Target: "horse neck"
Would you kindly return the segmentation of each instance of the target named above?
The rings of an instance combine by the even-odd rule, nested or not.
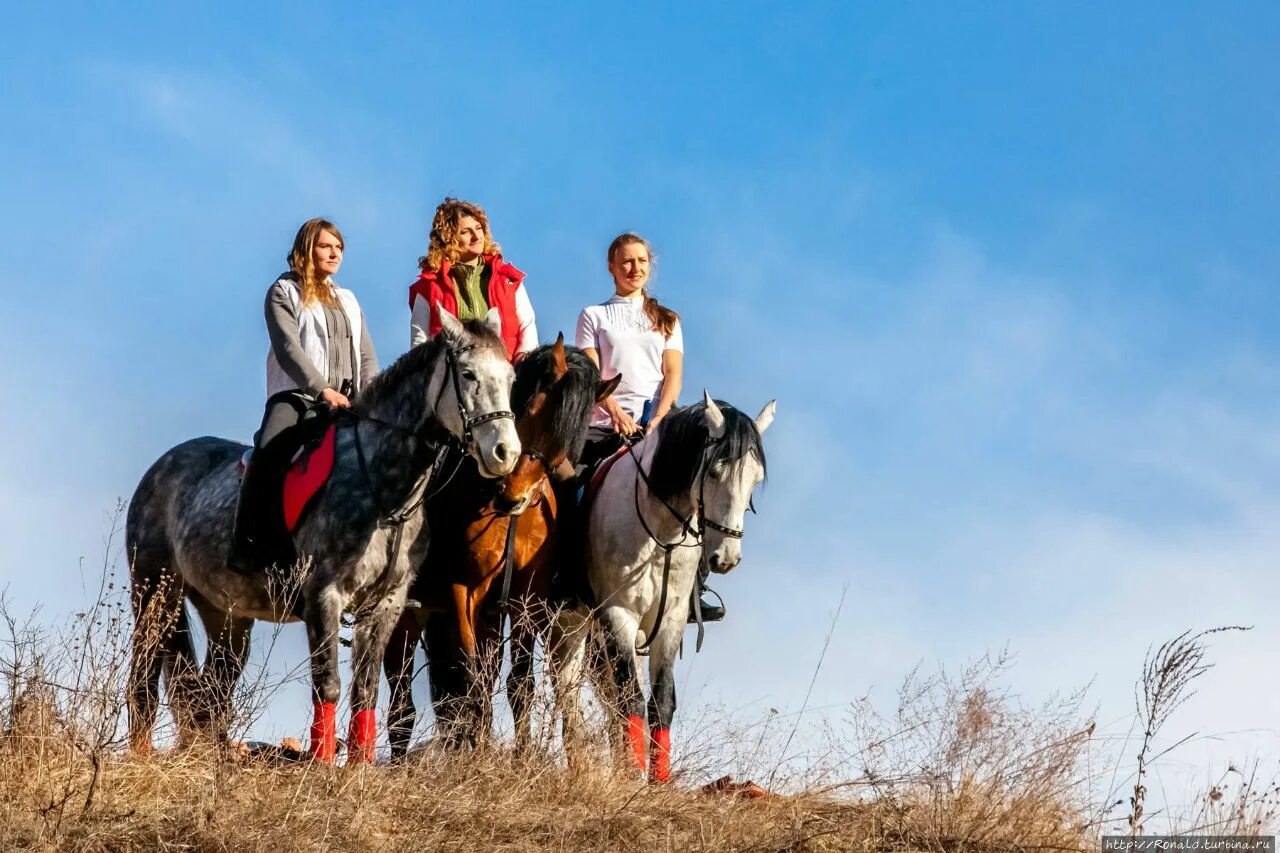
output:
[[[444,378],[444,356],[436,356],[424,370],[404,373],[401,380],[381,394],[380,398],[365,407],[368,414],[376,420],[395,425],[406,431],[420,434],[426,431],[430,421],[437,419],[431,408],[432,403],[440,397],[439,390]]]
[[[380,495],[385,509],[391,509],[393,504],[411,498],[417,484],[434,457],[432,441],[426,437],[435,414],[429,409],[429,393],[441,369],[440,358],[429,369],[405,374],[405,378],[365,409],[369,417],[360,423],[360,436],[369,475]]]
[[[639,487],[639,498],[645,521],[653,532],[666,541],[677,538],[682,534],[681,524],[663,505],[664,501],[654,496],[641,480]],[[665,501],[666,506],[678,513],[683,518],[691,518],[695,508],[694,496],[697,486],[697,479],[692,488],[684,492],[678,493]],[[658,434],[651,434],[635,448],[639,464],[646,474],[650,471],[660,440]]]

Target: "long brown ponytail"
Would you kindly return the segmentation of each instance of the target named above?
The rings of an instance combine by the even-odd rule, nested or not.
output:
[[[641,290],[644,297],[644,310],[655,330],[661,333],[664,338],[669,338],[679,318],[678,313],[662,305],[650,294],[647,286]],[[654,258],[654,254],[648,241],[640,235],[633,232],[626,232],[616,237],[610,244],[607,253],[607,261],[612,266],[617,251],[625,246],[635,244],[643,245],[649,257],[651,268]]]

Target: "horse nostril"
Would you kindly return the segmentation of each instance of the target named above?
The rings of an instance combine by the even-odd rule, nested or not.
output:
[[[494,445],[493,452],[494,456],[500,463],[504,463],[507,461],[509,453],[507,446],[505,443],[500,442]]]

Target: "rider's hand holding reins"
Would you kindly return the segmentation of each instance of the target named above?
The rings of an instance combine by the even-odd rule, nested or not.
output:
[[[330,388],[325,388],[320,395],[321,400],[333,408],[349,408],[351,404],[347,396]]]
[[[601,404],[611,419],[611,424],[614,431],[624,436],[629,436],[641,429],[633,418],[612,398],[608,398]]]

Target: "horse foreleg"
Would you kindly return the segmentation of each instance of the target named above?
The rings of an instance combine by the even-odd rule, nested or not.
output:
[[[589,618],[575,611],[561,611],[552,621],[547,640],[549,666],[556,706],[562,721],[562,736],[567,759],[571,768],[580,766],[585,742],[585,723],[582,713],[580,699],[587,636],[590,625]]]
[[[480,600],[474,589],[463,583],[455,583],[452,587],[453,616],[457,642],[458,685],[457,712],[451,739],[460,739],[474,746],[479,722],[477,711],[476,692],[482,682],[476,624]]]
[[[653,782],[667,782],[670,778],[671,759],[670,730],[676,707],[676,695],[674,673],[674,661],[678,650],[685,620],[673,618],[663,626],[650,649],[649,666],[651,693],[648,705],[648,720],[650,731],[650,752],[649,779]]]
[[[430,696],[438,733],[446,745],[452,745],[456,734],[462,691],[460,653],[455,625],[456,617],[450,613],[433,612],[428,615],[424,626]]]
[[[401,758],[406,754],[416,721],[416,710],[412,695],[415,648],[423,629],[421,622],[417,615],[407,610],[402,613],[391,631],[383,660],[383,669],[389,688],[388,734],[392,759]]]
[[[307,591],[305,605],[305,615],[310,653],[313,705],[313,721],[311,726],[309,751],[314,759],[331,764],[336,756],[336,706],[341,687],[338,669],[338,635],[343,605],[342,596],[335,586],[329,585]]]
[[[535,684],[533,670],[535,645],[538,634],[528,626],[513,622],[511,630],[511,664],[506,685],[508,700],[513,712],[515,731],[515,744],[518,753],[526,753],[532,742],[532,719],[531,708]]]
[[[477,639],[477,666],[476,677],[472,680],[469,701],[471,717],[470,725],[475,745],[479,746],[488,742],[492,735],[493,701],[502,666],[502,619],[488,617],[477,612],[475,627]]]
[[[605,629],[605,647],[617,690],[615,711],[625,720],[623,724],[630,762],[639,770],[646,770],[647,745],[644,698],[638,675],[635,643],[638,627],[633,615],[619,607],[608,607],[603,612],[601,621]]]
[[[353,634],[352,652],[351,719],[348,743],[348,765],[374,763],[376,738],[376,707],[378,688],[378,677],[389,638],[403,611],[404,590],[382,599],[368,616],[359,620]]]

